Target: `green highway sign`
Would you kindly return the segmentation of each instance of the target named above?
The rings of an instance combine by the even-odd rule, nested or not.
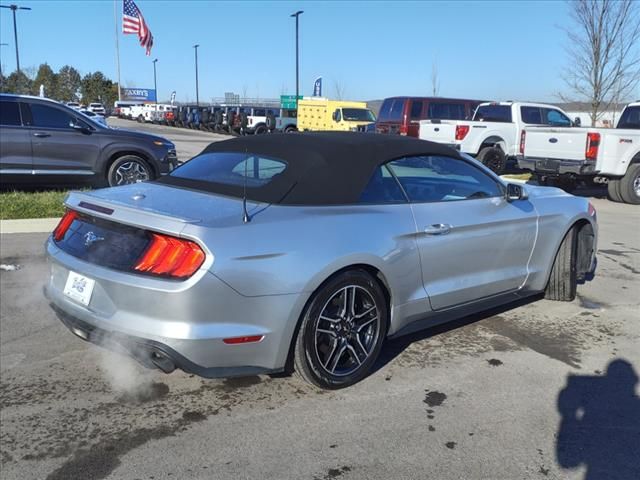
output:
[[[281,108],[284,109],[296,109],[297,107],[296,96],[294,95],[281,95],[280,100]],[[298,99],[302,99],[303,97],[298,95]]]

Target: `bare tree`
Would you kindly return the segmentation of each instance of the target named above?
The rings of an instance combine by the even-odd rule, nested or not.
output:
[[[589,113],[593,127],[604,111],[608,110],[613,103],[628,98],[640,81],[640,21],[639,4],[634,0],[578,0],[568,2],[573,25],[564,29],[569,40],[567,51],[572,63],[568,69],[570,73],[563,79],[572,94],[560,96],[564,101],[575,100],[586,101],[590,106]]]
[[[342,82],[338,81],[339,80],[334,80],[334,88],[337,101],[338,100],[343,100],[345,92],[345,88]]]
[[[437,61],[434,59],[432,62],[431,74],[432,94],[435,97],[439,96],[440,84],[438,68]]]

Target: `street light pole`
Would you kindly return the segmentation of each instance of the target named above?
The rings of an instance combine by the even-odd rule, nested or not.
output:
[[[199,105],[199,96],[198,75],[198,50],[199,44],[195,44],[193,47],[195,51],[195,70],[196,90],[196,103],[198,107]]]
[[[14,35],[15,44],[16,60],[16,68],[17,72],[20,72],[19,54],[18,47],[17,25],[16,20],[16,10],[32,10],[28,7],[21,7],[17,5],[13,4],[11,5],[0,5],[0,8],[7,8],[12,10],[13,17]]]
[[[299,17],[304,11],[298,11],[291,15],[291,17],[295,17],[295,22],[296,44],[296,95],[295,93],[296,111],[298,106],[299,88]]]
[[[156,65],[156,64],[158,60],[157,58],[153,60],[154,76],[154,80],[155,100],[155,107],[156,113],[158,110],[158,97],[157,84]]]

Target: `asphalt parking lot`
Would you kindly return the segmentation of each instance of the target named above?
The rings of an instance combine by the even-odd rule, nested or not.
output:
[[[82,342],[67,331],[51,311],[41,293],[47,274],[43,253],[44,234],[4,234],[0,239],[0,264],[20,268],[0,271],[0,459],[3,479],[321,479],[640,479],[640,406],[638,379],[640,368],[640,234],[640,208],[594,198],[600,223],[599,266],[595,280],[579,287],[579,297],[572,303],[537,301],[479,315],[386,344],[375,374],[350,389],[330,392],[318,391],[294,377],[255,377],[211,381],[178,372],[168,375],[142,369],[131,361]],[[214,136],[208,133],[184,132],[202,139],[203,144]]]
[[[222,140],[233,138],[232,136],[213,133],[209,132],[145,123],[139,123],[135,121],[109,117],[107,121],[109,126],[117,128],[136,130],[162,136],[172,141],[176,146],[178,158],[181,162],[188,160],[199,153],[212,142]]]

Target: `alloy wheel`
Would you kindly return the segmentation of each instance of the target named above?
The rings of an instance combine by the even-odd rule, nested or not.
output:
[[[136,161],[128,161],[117,167],[115,174],[115,185],[122,185],[141,182],[149,180],[150,177],[148,169],[143,165]]]
[[[380,334],[380,319],[379,310],[372,296],[365,288],[354,285],[348,285],[335,292],[323,307],[315,325],[315,353],[322,368],[331,375],[338,376],[346,376],[355,372],[371,355]]]

